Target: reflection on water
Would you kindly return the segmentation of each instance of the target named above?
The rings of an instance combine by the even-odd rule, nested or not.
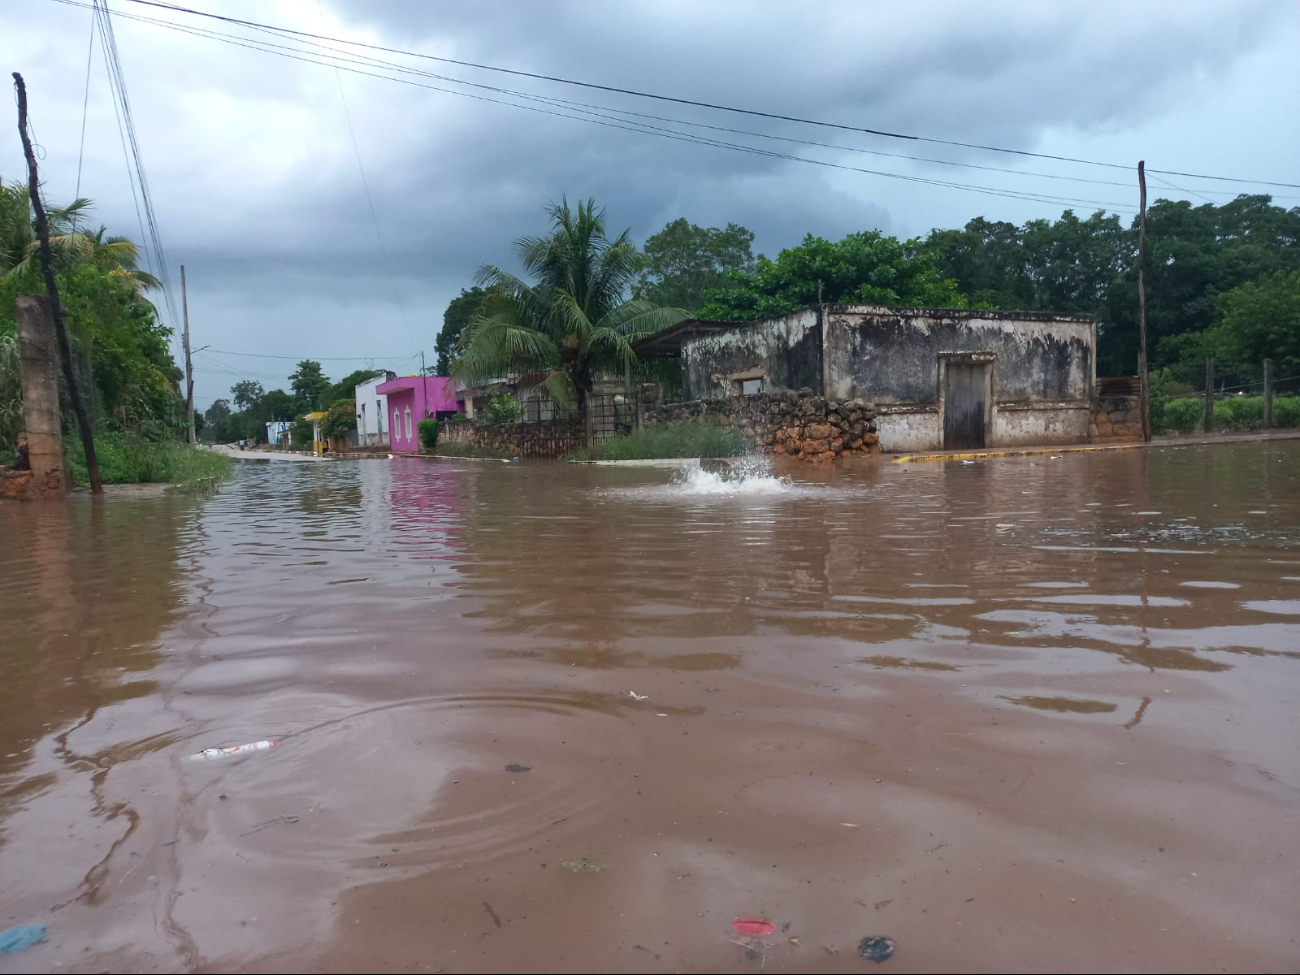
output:
[[[1098,968],[1195,969],[1224,939],[1238,938],[1242,970],[1286,968],[1298,863],[1286,838],[1300,776],[1293,740],[1300,639],[1300,447],[1273,444],[945,464],[855,463],[842,469],[673,470],[412,460],[245,465],[216,497],[0,509],[0,875],[8,879],[5,923],[48,923],[59,936],[26,957],[27,970],[353,970],[420,962],[433,970],[733,970],[749,961],[719,932],[738,914],[765,912],[803,945],[840,945],[840,954],[771,950],[786,970],[849,970],[863,926],[855,898],[870,904],[920,968],[964,967],[971,949],[1000,969],[1048,967],[1067,954]],[[184,760],[202,749],[267,739],[275,749],[206,762]],[[962,947],[925,935],[935,915],[964,910]],[[1123,898],[1145,922],[1127,932],[1100,907]],[[575,877],[558,865],[586,858],[610,865],[597,877]],[[1040,934],[982,935],[1022,922]]]

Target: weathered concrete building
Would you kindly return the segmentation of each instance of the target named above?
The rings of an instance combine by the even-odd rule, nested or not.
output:
[[[686,400],[696,400],[805,389],[833,400],[860,400],[875,404],[878,441],[886,451],[1086,442],[1090,437],[1095,386],[1096,332],[1092,318],[1027,313],[828,304],[750,323],[687,320],[639,344],[639,354],[681,357]]]

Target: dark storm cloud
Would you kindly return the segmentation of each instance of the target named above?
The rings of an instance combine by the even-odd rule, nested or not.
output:
[[[639,241],[680,215],[704,224],[744,223],[769,255],[812,232],[832,237],[871,227],[909,236],[984,215],[1015,220],[1060,214],[1061,205],[1014,201],[701,146],[364,77],[120,20],[118,37],[169,257],[188,266],[197,345],[290,355],[414,354],[431,345],[446,302],[486,262],[510,264],[514,238],[544,229],[547,201],[593,197],[607,207],[614,231],[630,226]],[[583,1],[518,3],[283,0],[271,3],[206,3],[225,14],[450,57],[875,128],[1126,161],[1141,153],[1184,166],[1284,178],[1299,135],[1283,88],[1259,83],[1290,71],[1290,48],[1300,37],[1300,12],[1285,3],[1019,4],[733,3],[644,0],[614,6]],[[20,0],[0,10],[0,51],[31,83],[50,195],[71,198],[75,177],[89,14],[45,0]],[[1041,171],[1053,164],[751,118],[393,56],[408,66],[460,79],[650,114],[862,148]],[[705,131],[707,137],[911,175],[1130,204],[1133,191],[947,168]],[[84,186],[112,230],[135,234],[135,214],[99,65],[92,79]],[[204,400],[220,394],[242,364],[278,377],[280,362],[225,358],[197,383]],[[21,173],[12,144],[0,141],[0,174]],[[113,0],[115,10],[163,17],[160,12]],[[355,150],[338,92],[341,83],[358,146]]]

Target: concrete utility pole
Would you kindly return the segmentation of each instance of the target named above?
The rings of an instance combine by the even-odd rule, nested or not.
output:
[[[1145,226],[1147,194],[1144,165],[1144,161],[1139,161],[1137,169],[1140,194],[1138,266],[1139,316],[1139,345],[1138,362],[1140,406],[1142,437],[1144,442],[1151,442],[1152,436],[1148,353],[1147,342],[1145,276]]]
[[[66,491],[64,472],[58,378],[52,341],[53,331],[49,300],[45,296],[17,295],[15,305],[23,390],[23,416],[27,441],[29,466],[32,472],[32,490],[35,497],[60,496]]]
[[[1205,359],[1205,397],[1204,432],[1208,433],[1213,431],[1214,423],[1214,408],[1215,360],[1212,356]]]
[[[188,438],[190,444],[197,444],[194,411],[193,388],[193,378],[191,356],[190,331],[189,329],[185,266],[181,265],[182,300],[183,308],[183,343],[185,358],[185,366],[187,389],[186,403]]]
[[[48,218],[40,196],[37,164],[28,131],[28,107],[25,83],[20,73],[12,72],[18,103],[18,125],[28,170],[28,189],[34,213],[42,271],[50,303],[63,371],[84,451],[92,494],[102,494],[103,490],[93,437],[93,432],[74,368],[64,312],[60,299],[52,264]]]

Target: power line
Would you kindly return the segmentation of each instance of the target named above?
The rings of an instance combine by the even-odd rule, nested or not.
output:
[[[397,362],[401,363],[412,361],[419,356],[419,352],[402,356],[378,356],[371,353],[354,356],[340,356],[332,357],[270,354],[260,353],[239,352],[210,348],[206,351],[227,355],[300,361],[307,359],[323,362],[328,361],[344,361],[348,362],[371,359],[378,361]]]
[[[367,179],[361,153],[352,122],[338,66],[333,70],[348,131],[353,147],[366,199],[389,280],[393,295],[404,331],[413,344],[419,344],[410,329],[393,270],[392,262],[388,253]],[[323,12],[318,0],[316,9],[323,19]]]
[[[229,35],[189,28],[156,19],[125,14],[115,14],[201,37],[205,37],[306,63],[328,66],[366,76],[553,116],[680,141],[841,170],[1019,200],[1059,205],[1108,207],[1132,213],[1132,204],[1079,199],[935,179],[855,166],[712,139],[657,126],[648,126],[623,119],[601,122],[594,111],[575,115],[418,82],[355,68],[340,68],[336,61],[303,56],[314,52],[298,50],[298,54],[284,53],[291,49],[273,50],[281,45],[268,45],[248,39],[237,39]],[[410,74],[428,74],[392,65],[394,70]],[[447,78],[455,84],[469,84],[479,88],[489,87]],[[81,6],[76,0],[55,0],[73,6]],[[536,101],[537,96],[523,95]],[[508,92],[505,88],[490,90]]]
[[[332,37],[202,11],[156,0],[128,0],[128,2],[257,29],[270,30],[285,35],[329,41],[362,48],[554,83],[738,114],[897,139],[1122,170],[1130,170],[1130,165],[1105,161],[923,136],[738,107],[538,73],[408,51],[401,49]],[[1148,171],[1172,176],[1292,188],[1300,189],[1300,183],[1251,179],[1153,169]]]
[[[96,34],[97,18],[92,11],[85,77],[85,87],[83,97],[83,113],[80,136],[76,186],[74,194],[74,200],[80,199],[80,190],[84,152],[86,125],[88,113],[88,101],[94,44]]]

